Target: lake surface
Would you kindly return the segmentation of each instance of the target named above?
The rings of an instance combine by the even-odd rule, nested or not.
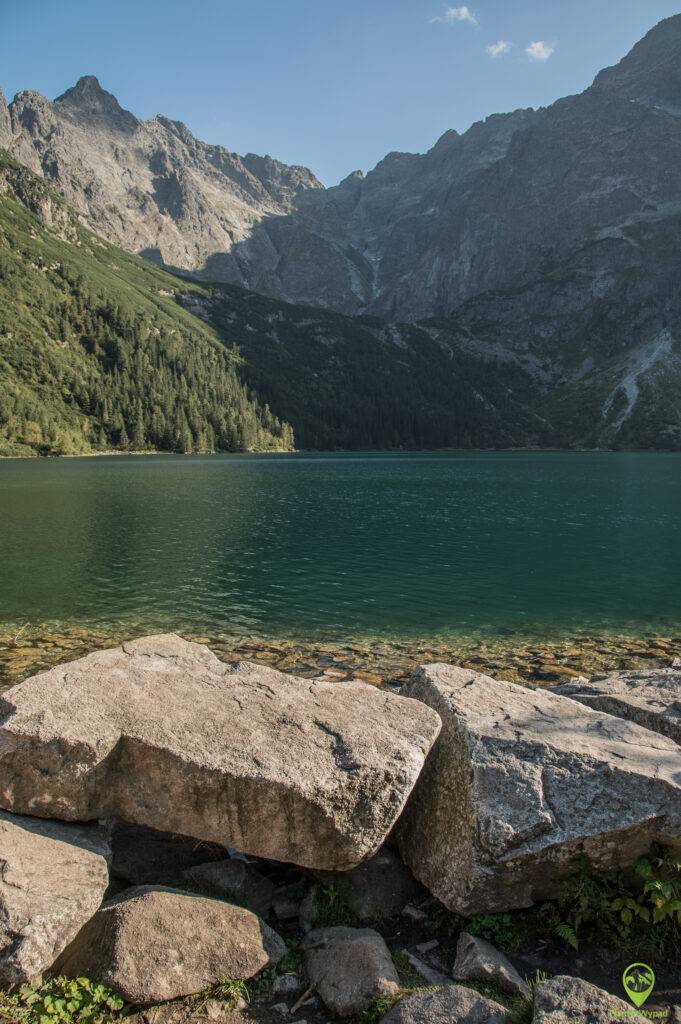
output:
[[[339,638],[372,635],[404,638],[452,634],[547,636],[590,630],[636,633],[674,631],[681,627],[681,454],[426,453],[406,454],[123,457],[0,461],[0,625],[51,623],[133,632],[166,629],[208,634]]]

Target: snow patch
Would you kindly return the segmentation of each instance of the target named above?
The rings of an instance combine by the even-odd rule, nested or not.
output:
[[[661,359],[672,354],[673,338],[668,330],[664,329],[647,345],[639,349],[633,356],[633,361],[626,376],[616,385],[606,400],[602,408],[602,414],[604,418],[608,415],[617,394],[620,390],[624,392],[628,404],[619,414],[613,426],[617,431],[631,414],[639,397],[639,378],[648,371]]]

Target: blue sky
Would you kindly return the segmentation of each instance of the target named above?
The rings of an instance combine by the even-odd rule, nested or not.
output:
[[[198,137],[238,152],[268,153],[287,162],[308,164],[326,184],[334,184],[357,167],[367,171],[390,150],[425,151],[449,128],[460,130],[491,113],[547,104],[561,96],[583,90],[601,67],[614,63],[657,21],[681,10],[681,0],[472,0],[466,5],[425,0],[242,0],[55,0],[0,0],[0,82],[9,99],[18,89],[33,88],[53,99],[84,74],[95,74],[124,106],[143,118],[161,113],[185,122]]]

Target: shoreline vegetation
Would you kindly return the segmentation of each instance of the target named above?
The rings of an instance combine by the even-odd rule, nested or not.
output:
[[[150,627],[148,623],[133,627],[13,623],[0,626],[0,691],[53,666],[132,639],[146,632],[177,632],[188,640],[207,644],[222,661],[250,661],[306,677],[321,677],[335,681],[358,679],[374,685],[401,685],[423,663],[442,662],[457,664],[499,679],[541,687],[551,687],[578,677],[619,670],[667,667],[681,655],[681,630],[665,635],[652,632],[633,634],[572,632],[551,638],[525,635],[427,637],[399,639],[384,636],[328,639],[202,633],[172,625]]]
[[[457,454],[548,454],[592,455],[597,454],[679,454],[679,448],[574,447],[547,447],[515,446],[502,448],[486,447],[464,447],[421,448],[415,447],[383,448],[341,448],[329,449],[277,447],[236,451],[232,450],[217,450],[197,452],[185,452],[156,449],[143,449],[131,450],[115,449],[70,453],[41,452],[31,449],[21,454],[7,454],[0,452],[0,460],[41,459],[70,459],[131,456],[190,457],[270,455],[274,454],[297,455],[372,455]]]

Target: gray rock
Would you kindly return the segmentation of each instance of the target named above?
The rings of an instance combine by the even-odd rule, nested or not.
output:
[[[270,964],[278,962],[287,950],[283,940],[257,916],[240,907],[163,887],[141,886],[129,890],[105,904],[79,933],[56,963],[55,970],[70,977],[86,976],[98,979],[116,991],[128,1002],[140,1005],[167,1001],[199,992],[225,978],[248,979]]]
[[[323,882],[334,885],[342,899],[360,920],[365,922],[378,921],[399,916],[406,905],[425,898],[427,894],[395,851],[384,846],[374,857],[370,858],[348,872],[315,872],[316,876]]]
[[[563,975],[538,983],[535,988],[533,1024],[574,1024],[579,1021],[588,1024],[612,1024],[613,1020],[629,1021],[637,1016],[635,1008],[630,1004],[581,979]]]
[[[681,668],[613,672],[595,676],[590,680],[575,680],[555,688],[554,692],[567,696],[597,710],[623,718],[671,738],[681,745]]]
[[[508,958],[490,943],[465,931],[460,934],[457,945],[455,962],[452,969],[452,977],[458,981],[468,981],[473,980],[490,981],[503,991],[516,995],[527,997],[530,991],[528,986]]]
[[[376,998],[396,994],[400,986],[399,978],[388,949],[382,937],[375,930],[335,927],[311,932],[306,938],[305,966],[308,979],[328,1009],[340,1016],[350,1016],[363,1012]]]
[[[111,839],[112,853],[111,874],[134,885],[149,884],[174,884],[180,881],[185,870],[197,865],[204,865],[208,861],[225,859],[226,854],[225,847],[191,837],[167,832],[115,820],[111,827]]]
[[[488,999],[471,989],[451,984],[436,990],[419,992],[402,999],[382,1018],[382,1024],[508,1024],[510,1017],[507,1010],[500,1004]]]
[[[439,971],[426,963],[407,949],[403,949],[402,953],[416,972],[430,985],[435,985],[439,986],[449,984],[449,979]]]
[[[324,869],[348,869],[377,850],[399,816],[441,725],[436,714],[421,704],[362,683],[324,684],[243,662],[235,666],[221,663],[207,647],[169,635],[144,638],[111,650],[102,651],[28,679],[0,696],[0,805],[10,810],[73,820],[115,818],[217,842],[254,855]]]
[[[221,898],[250,910],[262,917],[266,916],[271,906],[275,886],[251,865],[241,860],[229,859],[211,862],[190,868],[184,872],[183,879],[196,892]]]
[[[0,984],[7,986],[21,983],[49,969],[62,951],[97,910],[107,888],[110,850],[106,831],[93,826],[76,826],[54,821],[34,819],[0,812]]]
[[[271,991],[271,995],[274,997],[288,996],[296,994],[302,990],[302,982],[298,974],[292,973],[286,973],[280,975],[273,980]]]
[[[448,908],[465,914],[529,906],[536,900],[555,895],[579,853],[585,853],[597,868],[621,868],[630,865],[657,840],[681,846],[681,793],[678,748],[674,742],[635,725],[592,710],[550,691],[532,690],[448,665],[429,665],[418,671],[410,693],[435,708],[443,719],[443,731],[396,832],[403,857],[417,876]]]

